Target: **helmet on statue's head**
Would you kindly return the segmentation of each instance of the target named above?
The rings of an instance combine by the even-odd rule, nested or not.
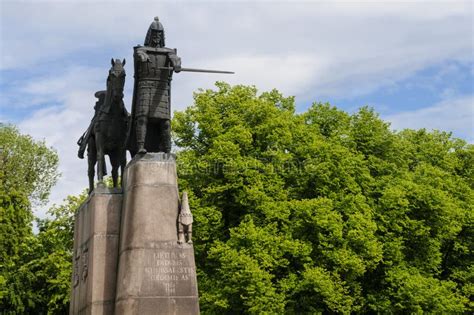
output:
[[[154,47],[160,47],[160,48],[165,46],[165,37],[163,25],[159,22],[159,18],[155,17],[148,30],[145,40],[144,44],[145,46]]]

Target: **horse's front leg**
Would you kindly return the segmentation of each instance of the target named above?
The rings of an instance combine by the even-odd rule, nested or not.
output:
[[[115,150],[109,154],[110,160],[111,166],[112,164],[112,169],[111,174],[112,172],[113,187],[117,187],[118,185],[118,171],[120,164],[119,154],[117,150]]]
[[[97,163],[97,169],[98,179],[99,183],[103,184],[103,180],[104,172],[103,174],[105,160],[104,162],[104,144],[103,133],[99,131],[100,132],[96,132],[95,137],[96,135],[96,143],[97,153],[96,157]]]
[[[126,165],[127,162],[126,157],[126,152],[125,148],[124,148],[120,150],[120,172],[121,170],[120,179],[120,186],[123,187],[124,179],[124,172]]]

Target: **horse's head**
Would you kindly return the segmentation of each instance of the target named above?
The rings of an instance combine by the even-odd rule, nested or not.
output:
[[[124,58],[122,62],[120,59],[111,59],[112,66],[109,71],[109,75],[107,79],[107,89],[110,90],[111,96],[114,101],[121,100],[123,97],[123,92],[125,81],[125,76],[126,76],[124,68],[126,62]]]

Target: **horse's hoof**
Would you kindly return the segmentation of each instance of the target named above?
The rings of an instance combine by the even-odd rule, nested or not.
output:
[[[147,152],[147,150],[145,149],[140,149],[138,152],[138,154],[146,154]]]

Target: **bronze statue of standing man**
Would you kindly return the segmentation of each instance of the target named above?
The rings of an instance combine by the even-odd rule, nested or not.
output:
[[[165,40],[164,27],[156,16],[149,28],[145,39],[144,46],[134,46],[134,62],[135,80],[132,104],[132,121],[128,135],[127,146],[133,157],[136,153],[142,154],[149,152],[161,152],[170,153],[171,149],[171,83],[173,72],[199,72],[210,73],[233,74],[233,72],[227,71],[185,68],[181,68],[181,59],[177,55],[177,49],[165,48]]]
[[[173,72],[179,72],[181,68],[181,61],[177,54],[176,49],[165,48],[165,39],[164,28],[156,16],[149,28],[145,39],[144,46],[138,46],[134,47],[135,82],[132,106],[132,122],[128,142],[128,147],[132,154],[151,152],[162,152],[169,153],[171,149],[171,128],[170,124],[171,112],[171,83]]]

